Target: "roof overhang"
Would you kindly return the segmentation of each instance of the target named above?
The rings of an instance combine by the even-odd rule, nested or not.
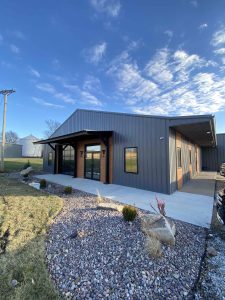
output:
[[[83,140],[89,138],[93,138],[91,139],[98,138],[103,138],[108,137],[112,135],[113,131],[106,131],[88,130],[84,130],[76,132],[70,134],[53,137],[49,138],[50,139],[40,140],[33,143],[36,144],[64,144],[62,145],[69,144],[67,145],[72,144],[79,140]]]
[[[176,130],[196,144],[202,147],[215,147],[216,145],[215,121],[213,116],[209,117],[211,118],[202,118],[186,119],[186,123],[184,119],[179,123],[179,121],[175,122],[174,121],[174,125],[170,126]]]

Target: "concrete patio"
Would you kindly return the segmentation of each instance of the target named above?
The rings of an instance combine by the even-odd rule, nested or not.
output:
[[[109,184],[107,185],[100,182],[81,178],[74,178],[70,176],[61,174],[45,174],[36,176],[38,179],[46,179],[47,181],[67,186],[71,186],[76,189],[97,195],[98,193],[102,196],[107,198],[121,202],[121,203],[134,205],[139,208],[151,211],[150,202],[155,208],[156,206],[155,195],[166,202],[166,212],[169,217],[203,227],[210,228],[214,199],[214,188],[215,184],[211,184],[210,195],[193,194],[189,191],[192,191],[191,185],[187,188],[188,192],[181,191],[177,191],[171,195],[168,195],[129,187],[113,184]],[[197,190],[193,188],[193,192]],[[204,185],[201,186],[204,190]]]

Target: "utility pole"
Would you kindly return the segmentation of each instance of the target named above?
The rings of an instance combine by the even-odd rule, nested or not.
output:
[[[0,93],[1,94],[4,96],[4,102],[3,117],[2,134],[1,152],[1,159],[0,168],[0,172],[4,172],[4,158],[5,140],[5,135],[6,123],[6,119],[7,101],[7,96],[15,92],[16,91],[12,89],[10,90],[1,90]]]

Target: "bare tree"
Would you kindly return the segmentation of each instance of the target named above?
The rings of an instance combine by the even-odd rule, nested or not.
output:
[[[47,128],[44,132],[45,137],[48,138],[52,135],[61,124],[61,123],[55,120],[50,119],[45,121]]]
[[[6,143],[11,143],[15,144],[18,140],[19,138],[17,133],[13,131],[7,131],[5,136],[6,140]]]

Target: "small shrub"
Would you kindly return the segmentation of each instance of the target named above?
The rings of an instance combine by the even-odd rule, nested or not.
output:
[[[128,206],[124,206],[122,212],[123,216],[125,221],[133,221],[137,215],[137,211],[135,207],[127,205]]]
[[[153,258],[157,258],[162,256],[161,244],[159,240],[156,237],[152,236],[147,236],[145,242],[145,248],[149,255],[153,257]]]
[[[27,163],[24,164],[23,169],[24,170],[31,166],[31,165],[28,159]]]
[[[64,189],[64,193],[67,195],[72,193],[72,187],[70,186],[66,186]]]
[[[41,179],[40,182],[40,188],[42,189],[46,188],[47,184],[45,179]]]

